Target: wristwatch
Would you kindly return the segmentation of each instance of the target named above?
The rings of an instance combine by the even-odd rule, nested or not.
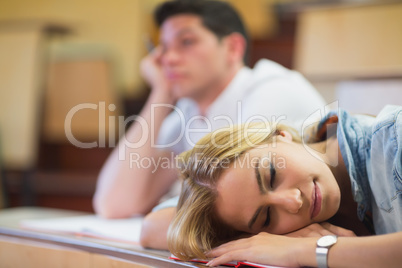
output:
[[[328,254],[329,248],[333,246],[337,241],[337,236],[333,235],[328,235],[321,237],[317,242],[316,254],[317,266],[319,268],[328,268]]]

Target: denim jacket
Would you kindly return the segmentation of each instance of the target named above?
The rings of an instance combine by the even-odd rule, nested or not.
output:
[[[331,116],[338,115],[338,122],[337,134],[340,150],[351,180],[352,190],[354,198],[358,205],[357,215],[362,222],[371,215],[374,226],[374,230],[376,234],[382,234],[402,231],[402,107],[396,106],[387,106],[375,117],[360,115],[351,115],[341,109],[339,112],[331,112],[320,122],[322,123]]]

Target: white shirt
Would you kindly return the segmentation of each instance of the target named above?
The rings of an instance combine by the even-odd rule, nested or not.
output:
[[[270,121],[275,120],[299,129],[302,122],[319,109],[323,108],[325,104],[324,100],[307,80],[297,72],[289,70],[274,62],[264,59],[257,62],[253,70],[244,66],[236,75],[227,87],[209,107],[205,116],[201,116],[197,103],[189,98],[180,99],[176,105],[176,109],[164,120],[159,134],[157,143],[161,149],[172,151],[176,154],[191,149],[198,140],[211,131],[234,124],[244,123],[250,121],[260,121],[264,119]]]

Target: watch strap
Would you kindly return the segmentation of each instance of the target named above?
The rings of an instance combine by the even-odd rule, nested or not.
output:
[[[317,267],[320,268],[328,268],[328,254],[329,250],[337,241],[337,236],[335,235],[326,235],[317,240],[316,255]]]
[[[316,249],[316,253],[317,267],[320,268],[328,268],[327,258],[329,249],[325,247],[317,247]]]

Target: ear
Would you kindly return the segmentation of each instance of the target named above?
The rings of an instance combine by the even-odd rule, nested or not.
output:
[[[291,142],[293,139],[292,134],[290,132],[286,131],[281,131],[280,130],[279,135],[282,140],[288,141],[286,142]]]
[[[225,37],[225,42],[227,43],[228,59],[229,59],[231,64],[239,62],[243,63],[243,59],[246,48],[246,41],[244,37],[239,33],[235,32]]]

